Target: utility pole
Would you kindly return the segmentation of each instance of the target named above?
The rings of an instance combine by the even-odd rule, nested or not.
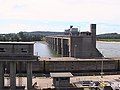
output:
[[[103,78],[103,73],[104,75],[103,70],[103,61],[102,59],[101,66],[101,78]]]
[[[102,57],[101,66],[101,71],[100,75],[101,73],[101,78],[103,78],[104,71],[103,73],[103,71],[104,67],[103,69],[104,62],[103,64],[103,59]],[[102,52],[101,52],[102,54],[104,53]]]

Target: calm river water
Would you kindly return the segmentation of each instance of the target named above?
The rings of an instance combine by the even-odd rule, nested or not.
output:
[[[48,47],[47,43],[43,42],[36,42],[34,45],[34,53],[35,55],[39,55],[41,57],[52,57],[53,55],[51,52],[50,48]]]
[[[120,42],[97,42],[97,47],[102,54],[106,57],[120,57]],[[36,42],[34,46],[34,53],[35,55],[39,55],[41,57],[53,57],[53,53],[52,55],[50,48],[47,46],[48,45],[42,42]]]
[[[102,54],[106,57],[120,57],[120,42],[97,42],[97,47]]]

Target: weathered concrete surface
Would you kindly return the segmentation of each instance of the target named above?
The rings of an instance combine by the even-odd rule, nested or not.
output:
[[[16,62],[10,62],[10,89],[12,90],[16,90]]]
[[[32,62],[32,71],[35,73],[44,73],[54,71],[58,72],[62,71],[66,72],[66,71],[74,73],[86,73],[86,72],[88,73],[95,72],[93,73],[98,72],[98,73],[101,71],[102,63],[103,60],[103,69],[106,73],[108,72],[112,72],[116,73],[120,71],[120,59],[109,58],[97,59],[80,59],[68,57],[65,57],[61,58],[39,58],[39,61],[36,61]],[[26,64],[25,63],[20,67],[25,67]],[[26,70],[26,68],[22,69],[23,71],[24,73]]]
[[[25,67],[22,67],[26,72],[27,71],[27,75],[28,90],[32,90],[32,61],[37,61],[37,56],[34,56],[34,50],[33,46],[34,48],[34,43],[32,42],[0,42],[0,90],[23,90],[23,87],[19,86],[21,87],[16,87],[16,69],[21,69],[20,71],[20,72],[18,70],[19,74],[23,69],[22,69],[21,68],[22,65],[23,64],[19,64],[21,63],[26,64]],[[4,74],[9,74],[10,78],[9,76],[10,80],[9,78],[9,84],[7,88],[4,84]],[[5,73],[4,71],[5,68]],[[4,64],[5,62],[5,66]],[[16,65],[17,63],[17,67]],[[26,70],[26,69],[27,67],[27,70]]]
[[[0,90],[2,90],[2,89],[4,85],[4,62],[0,62]]]
[[[48,43],[52,50],[55,50],[53,51],[57,52],[57,54],[61,54],[61,58],[62,57],[64,56],[65,57],[69,57],[84,58],[99,58],[104,56],[98,51],[98,49],[96,47],[96,24],[91,24],[90,26],[91,32],[76,32],[80,34],[75,35],[73,35],[69,34],[71,35],[55,36],[47,36],[46,38],[46,42]],[[72,31],[72,28],[71,29]],[[61,53],[60,52],[61,50]]]
[[[107,81],[113,83],[113,85],[117,86],[119,84],[120,86],[120,82],[115,80],[119,80],[119,75],[105,75],[105,77],[104,75],[102,79],[101,76],[79,76],[73,77],[70,79],[70,83],[73,84],[80,81],[99,81],[99,82],[103,81]],[[54,88],[53,83],[53,79],[50,77],[36,77],[34,78],[33,79],[33,85],[36,81],[37,83],[36,88],[41,89],[42,89],[45,88],[43,89],[48,88]],[[27,86],[26,78],[27,79],[26,77],[22,77],[22,83],[23,81],[22,85],[25,86]],[[18,82],[18,76],[16,81]]]
[[[27,62],[27,88],[28,90],[32,90],[32,62]]]

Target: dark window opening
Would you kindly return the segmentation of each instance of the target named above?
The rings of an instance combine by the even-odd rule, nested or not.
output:
[[[74,69],[72,66],[71,69]]]
[[[26,53],[28,52],[27,49],[22,48],[21,51],[21,52]]]
[[[0,52],[5,52],[5,48],[0,48]]]
[[[68,78],[66,77],[61,77],[61,80],[68,80]]]
[[[56,81],[58,81],[58,78],[56,78]]]

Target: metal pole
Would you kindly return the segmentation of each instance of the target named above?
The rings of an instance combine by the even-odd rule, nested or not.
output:
[[[103,61],[102,59],[101,68],[101,78],[103,78],[103,73],[104,75],[103,70]]]

